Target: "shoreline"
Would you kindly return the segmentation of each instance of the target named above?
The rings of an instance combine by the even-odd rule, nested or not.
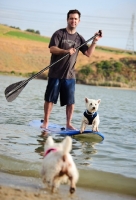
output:
[[[91,84],[93,85],[89,84],[87,84],[78,82],[75,84],[79,84],[89,86],[93,86],[105,88],[110,89],[120,89],[127,90],[131,90],[135,91],[136,90],[136,86],[134,87],[128,87],[130,86],[126,87],[123,87],[119,86],[121,87],[117,86],[116,87],[114,86],[109,86],[105,85],[104,87],[104,85],[100,85],[96,84],[97,85]],[[0,76],[3,75],[4,76],[19,77],[25,78],[28,79],[31,77],[29,75],[29,77],[24,75],[24,77],[22,73],[22,75],[13,74],[8,72],[1,72],[0,70]],[[40,78],[36,78],[34,79],[41,80],[46,80],[47,82],[47,79]]]
[[[61,185],[58,193],[51,194],[51,192],[45,188],[41,180],[41,178],[25,177],[13,175],[1,172],[0,173],[0,196],[2,200],[12,200],[12,199],[16,200],[20,200],[24,199],[29,200],[36,200],[40,199],[53,200],[66,200],[71,198],[75,199],[84,200],[82,199],[90,200],[90,198],[94,200],[122,200],[133,200],[136,198],[133,196],[121,194],[105,191],[96,190],[89,188],[91,189],[85,189],[77,186],[77,190],[73,196],[70,196],[69,191],[69,186],[65,185]]]

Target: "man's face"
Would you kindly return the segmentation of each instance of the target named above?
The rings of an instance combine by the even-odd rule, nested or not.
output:
[[[67,18],[68,27],[71,28],[76,28],[80,21],[79,16],[76,12],[75,14],[70,14],[68,20]]]

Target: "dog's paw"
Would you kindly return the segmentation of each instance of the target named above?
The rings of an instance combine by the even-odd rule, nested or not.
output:
[[[92,131],[95,132],[99,132],[99,129],[97,128],[93,128]]]
[[[84,128],[80,128],[80,133],[81,135],[84,131]]]
[[[84,133],[82,132],[84,131],[80,130],[80,134]]]
[[[56,186],[52,186],[51,191],[51,193],[57,193],[58,192],[58,188]]]
[[[75,188],[74,187],[70,187],[70,192],[72,195],[75,191]]]

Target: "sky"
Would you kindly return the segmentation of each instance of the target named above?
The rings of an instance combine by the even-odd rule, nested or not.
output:
[[[39,30],[41,35],[51,37],[54,32],[59,29],[67,26],[67,12],[72,9],[78,9],[81,13],[81,20],[77,28],[78,33],[80,34],[87,40],[93,36],[99,30],[103,30],[103,39],[99,40],[98,45],[112,47],[127,50],[125,49],[136,50],[136,0],[96,0],[98,1],[90,0],[67,0],[69,1],[61,0],[22,0],[0,0],[0,24],[5,24],[9,26],[13,26],[18,27],[22,30],[30,29]]]

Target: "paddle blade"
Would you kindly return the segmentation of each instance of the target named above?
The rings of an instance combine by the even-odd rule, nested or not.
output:
[[[25,79],[24,81],[20,81],[16,83],[12,84],[5,89],[5,96],[7,101],[10,102],[11,102],[16,99],[16,98],[21,92],[27,84],[28,83]]]

